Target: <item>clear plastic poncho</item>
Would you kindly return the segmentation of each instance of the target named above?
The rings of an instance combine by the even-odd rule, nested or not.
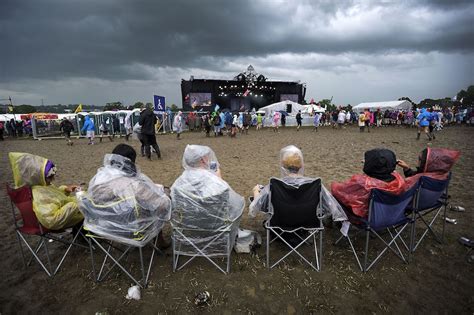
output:
[[[209,256],[221,255],[226,252],[228,246],[233,247],[238,230],[240,220],[245,204],[244,198],[236,193],[224,180],[217,176],[216,172],[219,168],[219,164],[213,151],[208,146],[188,145],[185,150],[183,157],[184,172],[174,183],[171,188],[172,209],[171,222],[173,228],[178,229],[194,244],[200,249],[207,247],[202,251]],[[176,233],[174,239],[177,245],[176,251],[184,255],[194,255],[199,253],[183,236]],[[227,244],[227,238],[223,235],[216,237],[224,230],[229,230],[231,234],[231,244]],[[206,247],[211,240],[212,244]]]
[[[104,158],[104,165],[91,180],[87,192],[78,195],[80,209],[84,215],[84,227],[96,234],[118,242],[141,247],[145,245],[160,232],[165,221],[170,219],[171,204],[170,199],[165,195],[163,186],[154,184],[151,179],[142,173],[130,159],[116,154],[106,154]]]
[[[43,157],[27,153],[9,152],[9,159],[13,173],[14,183],[16,188],[26,185],[32,187],[33,205],[33,209],[39,222],[46,228],[52,230],[60,230],[64,228],[70,227],[80,222],[83,218],[78,206],[76,199],[65,192],[66,186],[57,187],[53,185],[47,185],[45,179],[45,170],[48,159]]]
[[[293,145],[291,145],[281,149],[280,154],[280,162],[281,180],[287,184],[297,187],[317,179],[317,178],[304,177],[304,162],[303,155],[300,149]],[[347,220],[347,216],[341,206],[326,188],[323,184],[321,187],[321,205],[320,209],[322,211],[316,214],[323,219],[331,219],[334,221],[343,221]],[[266,185],[261,191],[259,196],[253,201],[249,207],[249,216],[255,217],[258,211],[268,212],[269,216],[273,214],[273,207],[269,201],[270,199],[270,185]]]

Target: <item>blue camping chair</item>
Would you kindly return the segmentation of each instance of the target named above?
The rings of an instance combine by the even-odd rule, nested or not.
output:
[[[450,172],[446,180],[440,180],[422,176],[419,180],[419,188],[416,196],[412,215],[411,230],[410,253],[414,252],[425,237],[429,233],[434,237],[437,242],[441,243],[444,237],[446,210],[449,202],[448,197],[448,188],[451,177],[451,173]],[[433,225],[438,217],[442,210],[444,210],[441,236],[437,235],[433,229]],[[422,235],[417,240],[416,225],[417,220],[423,223],[424,230]],[[432,214],[431,219],[427,218]]]
[[[393,253],[405,263],[409,263],[403,254],[397,240],[399,240],[408,252],[409,248],[402,237],[402,233],[411,221],[409,216],[406,215],[406,210],[409,205],[412,204],[419,185],[416,185],[401,195],[394,195],[384,191],[376,189],[372,189],[370,198],[368,215],[367,219],[355,216],[352,212],[346,211],[352,227],[356,227],[358,230],[357,235],[365,231],[365,247],[363,257],[363,266],[359,256],[354,247],[350,235],[346,236],[361,271],[366,272],[389,250]],[[371,262],[369,260],[369,243],[371,234],[383,243],[384,247]],[[380,234],[383,230],[387,231],[385,238]],[[337,243],[345,236],[341,236],[336,242]]]

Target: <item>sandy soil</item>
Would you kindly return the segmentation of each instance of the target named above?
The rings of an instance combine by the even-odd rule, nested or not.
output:
[[[293,257],[270,272],[264,267],[265,249],[260,247],[255,256],[232,254],[232,274],[224,275],[203,260],[199,260],[177,273],[172,273],[170,248],[153,263],[150,286],[142,292],[142,301],[129,301],[124,298],[131,281],[118,271],[105,281],[97,284],[91,278],[90,257],[87,250],[73,249],[59,274],[51,280],[34,264],[27,269],[23,267],[13,226],[9,203],[2,182],[11,181],[11,173],[6,154],[11,151],[31,152],[52,159],[59,168],[58,184],[88,182],[101,164],[103,155],[125,139],[88,146],[86,140],[77,140],[73,147],[67,146],[63,140],[34,141],[30,139],[0,142],[1,160],[0,177],[2,181],[0,223],[0,238],[2,279],[0,290],[0,313],[68,313],[93,314],[97,312],[120,313],[182,313],[186,312],[235,313],[311,313],[315,312],[336,313],[474,313],[474,286],[473,265],[465,261],[466,249],[456,241],[461,236],[474,237],[472,228],[474,173],[473,167],[474,149],[472,142],[474,128],[462,127],[450,127],[439,133],[433,145],[461,150],[462,156],[453,170],[454,175],[450,188],[453,203],[467,208],[465,213],[448,211],[448,216],[459,220],[457,225],[447,224],[445,244],[438,244],[431,237],[425,240],[409,265],[405,265],[392,254],[386,255],[374,269],[365,274],[360,272],[350,251],[344,244],[336,246],[332,244],[339,234],[337,229],[326,229],[324,236],[324,256],[322,272],[316,273]],[[295,129],[287,129],[277,134],[269,130],[254,132],[232,139],[227,137],[207,138],[201,133],[184,133],[181,142],[171,135],[157,137],[163,152],[163,161],[137,159],[142,171],[158,183],[170,186],[181,172],[181,157],[187,143],[208,145],[214,149],[221,164],[224,177],[238,193],[248,196],[256,183],[265,184],[270,176],[279,176],[278,156],[280,148],[293,143],[304,151],[306,176],[321,176],[327,187],[332,181],[345,179],[360,170],[364,151],[376,147],[386,147],[395,151],[398,157],[412,165],[416,163],[418,153],[426,144],[426,140],[416,141],[415,130],[395,127],[378,129],[361,135],[354,126],[341,130],[322,128],[316,133],[306,128],[297,133]],[[210,305],[198,308],[192,302],[196,293],[205,290],[211,293]],[[245,213],[241,226],[261,231],[261,220],[248,218]],[[138,261],[136,255],[127,259],[136,266]],[[277,244],[274,256],[282,253]],[[139,142],[131,141],[132,145],[138,150]]]

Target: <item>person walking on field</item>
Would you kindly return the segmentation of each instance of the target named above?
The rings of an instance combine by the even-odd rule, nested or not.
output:
[[[364,113],[360,113],[359,116],[358,121],[358,125],[360,129],[360,132],[363,133],[364,131],[365,125],[366,125],[365,121],[366,117]]]
[[[365,124],[365,128],[366,126],[368,131],[370,134],[370,125],[371,117],[371,113],[369,109],[365,109],[367,110],[364,112],[365,118],[364,120]]]
[[[73,143],[70,138],[70,135],[71,131],[74,131],[74,127],[72,123],[67,118],[63,118],[62,122],[60,124],[60,131],[62,131],[63,135],[64,135],[67,142],[67,145],[73,145]]]
[[[259,112],[257,115],[257,123],[256,130],[258,130],[262,128],[262,120],[263,120],[261,115]]]
[[[109,130],[106,122],[104,120],[99,127],[100,135],[100,142],[102,142],[102,140],[103,136],[107,136],[109,138],[110,142],[113,142],[112,136],[109,134]]]
[[[145,153],[148,159],[151,160],[151,148],[152,146],[157,155],[158,159],[161,159],[161,153],[158,145],[156,139],[155,130],[155,126],[157,119],[150,105],[145,110],[140,113],[139,123],[141,127],[141,132],[145,146]]]
[[[94,145],[95,127],[95,125],[92,119],[91,119],[88,114],[85,118],[85,122],[81,130],[81,132],[86,132],[86,136],[89,140],[88,146],[89,145]]]
[[[318,128],[320,123],[321,116],[321,113],[315,113],[314,116],[313,122],[314,126],[314,130],[312,130],[318,132]]]
[[[300,109],[296,115],[297,129],[298,132],[299,130],[302,125],[302,120],[301,111]]]

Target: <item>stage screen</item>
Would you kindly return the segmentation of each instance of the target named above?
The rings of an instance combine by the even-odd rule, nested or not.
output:
[[[189,94],[190,98],[190,103],[193,108],[198,107],[207,106],[211,106],[211,98],[212,94],[210,93],[191,93]]]
[[[280,101],[292,101],[298,103],[298,94],[281,94],[280,97]]]

